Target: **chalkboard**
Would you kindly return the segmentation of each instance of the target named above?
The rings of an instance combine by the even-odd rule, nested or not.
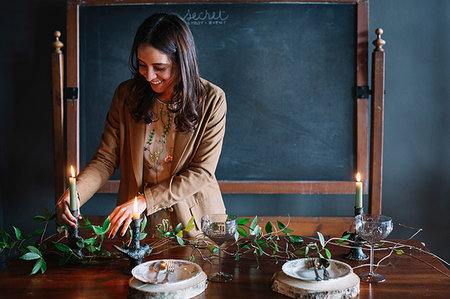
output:
[[[128,59],[133,38],[139,24],[148,16],[157,12],[177,13],[188,22],[196,42],[201,76],[219,86],[226,92],[228,107],[226,131],[222,153],[216,173],[218,180],[244,181],[249,180],[274,181],[278,180],[293,181],[309,180],[350,181],[354,179],[356,155],[355,99],[353,95],[356,79],[356,3],[198,3],[197,4],[97,5],[80,6],[79,17],[80,98],[80,163],[83,168],[97,148],[108,108],[115,89],[120,82],[130,78]],[[112,178],[119,179],[118,173]]]

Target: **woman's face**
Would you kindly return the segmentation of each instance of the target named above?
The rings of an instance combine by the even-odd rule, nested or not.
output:
[[[137,56],[139,64],[139,73],[146,78],[154,92],[156,93],[161,101],[170,102],[172,93],[177,80],[177,75],[176,66],[166,54],[149,45],[142,45],[138,47]]]

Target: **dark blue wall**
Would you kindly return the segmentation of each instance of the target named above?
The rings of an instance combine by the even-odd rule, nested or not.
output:
[[[381,26],[386,33],[382,36],[386,41],[386,81],[383,198],[383,213],[392,216],[396,225],[392,237],[407,237],[414,231],[400,227],[399,223],[424,230],[415,238],[424,242],[434,252],[450,261],[449,215],[450,205],[450,133],[449,125],[450,101],[450,31],[450,1],[388,0],[372,0],[370,7],[370,40],[375,39],[374,29]],[[20,227],[27,233],[31,233],[36,229],[31,217],[42,213],[42,207],[52,208],[54,200],[53,183],[53,152],[50,57],[54,29],[65,31],[65,0],[16,0],[7,2],[0,11],[0,102],[0,226],[10,230],[12,225]],[[330,214],[330,209],[340,212],[342,207],[327,205],[321,210],[314,209],[313,214]],[[103,210],[98,202],[90,201],[87,207],[96,213]],[[303,210],[307,212],[313,197],[304,196]],[[229,199],[227,205],[233,208],[233,199]]]

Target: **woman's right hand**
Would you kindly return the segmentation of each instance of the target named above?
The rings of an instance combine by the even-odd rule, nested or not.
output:
[[[57,204],[55,209],[57,215],[57,219],[61,224],[70,226],[75,228],[77,223],[77,219],[73,216],[70,210],[70,191],[68,188],[65,193],[62,195]],[[80,207],[80,202],[77,196],[77,206]],[[81,216],[78,212],[79,216],[78,219],[81,219]]]

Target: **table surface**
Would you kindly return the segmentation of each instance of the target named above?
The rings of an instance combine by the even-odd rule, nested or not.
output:
[[[48,268],[44,274],[30,275],[34,262],[14,259],[9,262],[6,268],[0,271],[0,298],[8,298],[126,298],[128,293],[128,282],[131,276],[126,273],[129,263],[126,259],[110,259],[93,265],[67,264],[59,267],[56,255],[47,257]],[[400,255],[394,254],[385,260],[374,272],[382,274],[386,277],[386,281],[379,284],[360,283],[360,293],[359,298],[450,298],[450,271],[434,257],[409,247],[404,247],[405,254]],[[234,274],[234,280],[224,284],[210,282],[205,292],[196,298],[288,298],[271,290],[271,280],[274,273],[281,270],[283,262],[276,263],[273,258],[261,258],[259,270],[255,258],[251,256],[242,258],[236,262],[232,256],[226,256],[222,261],[222,271]],[[144,261],[155,259],[174,258],[186,259],[193,252],[191,247],[176,247],[159,254],[147,256]],[[333,258],[346,262],[353,267],[369,263],[367,261],[359,262],[346,260],[343,255],[348,249],[328,244],[327,248],[332,252]],[[217,270],[217,266],[197,257],[196,262],[201,266],[207,274]],[[121,245],[122,241],[117,239],[105,240],[104,248],[113,252],[112,244]],[[422,244],[416,241],[410,240],[401,242],[427,250]],[[375,255],[375,263],[380,258],[386,255],[387,251],[378,251]],[[369,270],[368,266],[354,269],[354,273],[363,273]],[[150,239],[143,242],[149,243]]]

